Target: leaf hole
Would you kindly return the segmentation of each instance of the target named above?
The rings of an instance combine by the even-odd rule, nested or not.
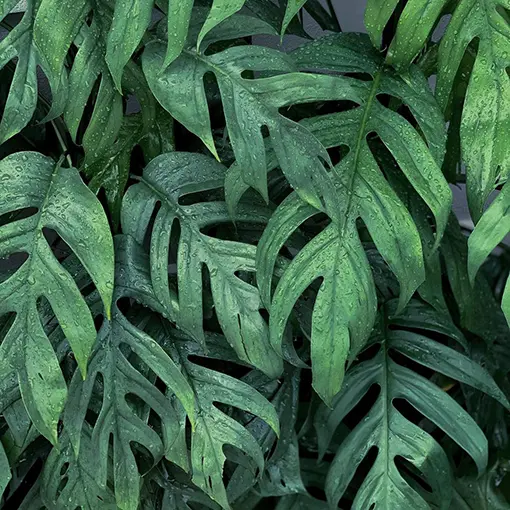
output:
[[[424,491],[432,495],[432,488],[427,482],[422,471],[418,467],[413,464],[407,459],[401,456],[395,456],[395,464],[399,472],[404,479],[419,493]]]
[[[60,472],[60,476],[62,477],[63,476],[66,474],[69,468],[69,464],[68,462],[64,462],[62,465]]]
[[[4,281],[11,275],[23,266],[23,265],[28,259],[28,253],[24,252],[15,252],[10,254],[6,257],[0,259],[0,282]]]
[[[150,246],[155,222],[158,215],[161,209],[162,205],[160,201],[157,201],[154,206],[151,216],[147,224],[147,228],[146,229],[144,238],[142,242],[142,245],[146,252],[150,250]]]
[[[368,390],[359,401],[344,418],[343,423],[350,429],[352,429],[365,418],[379,397],[381,392],[381,387],[377,384],[372,384]]]
[[[357,493],[361,485],[369,474],[377,458],[379,452],[377,446],[372,446],[368,451],[366,455],[357,468],[351,479],[342,499],[340,501],[340,508],[351,508],[352,502],[348,495]]]
[[[86,417],[86,421],[90,424],[92,428],[95,426],[104,403],[104,391],[105,387],[104,378],[103,374],[100,372],[96,372],[90,402],[87,410]],[[93,374],[89,374],[88,377],[94,376]]]
[[[89,123],[93,115],[102,79],[103,79],[100,73],[90,88],[90,93],[77,129],[76,140],[76,145],[82,145],[83,141],[83,137],[85,133]]]
[[[68,478],[69,477],[65,476],[61,479],[56,491],[57,497],[57,498],[61,495],[65,488],[68,482]]]

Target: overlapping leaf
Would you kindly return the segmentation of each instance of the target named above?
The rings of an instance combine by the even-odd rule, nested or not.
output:
[[[45,297],[51,306],[65,335],[71,345],[83,376],[85,376],[88,357],[95,339],[96,333],[91,313],[70,273],[62,267],[48,245],[43,232],[44,227],[54,229],[74,252],[90,275],[102,298],[108,316],[113,288],[113,245],[107,220],[101,205],[83,182],[74,168],[63,168],[50,159],[37,153],[24,152],[14,154],[0,161],[0,180],[2,187],[0,198],[0,215],[29,208],[38,208],[36,213],[6,224],[0,227],[0,256],[23,252],[29,256],[21,267],[0,284],[0,315],[14,311],[16,315],[0,347],[0,358],[2,378],[11,380],[13,374],[17,374],[23,400],[31,418],[42,434],[52,441],[56,441],[56,426],[66,393],[66,387],[56,356],[43,328],[37,307],[38,300]]]
[[[326,494],[330,504],[336,506],[353,477],[356,469],[372,448],[377,448],[376,460],[359,488],[353,503],[353,509],[378,508],[402,509],[415,508],[426,509],[430,508],[418,486],[410,481],[395,464],[396,457],[402,457],[413,465],[432,489],[432,500],[439,509],[449,509],[452,498],[452,483],[449,463],[445,453],[439,444],[431,435],[408,419],[395,404],[396,399],[403,399],[447,434],[472,457],[481,473],[487,466],[487,440],[473,419],[454,399],[424,376],[417,374],[401,361],[397,363],[391,355],[392,350],[423,366],[470,385],[492,396],[508,407],[508,402],[486,370],[458,351],[426,336],[425,331],[447,333],[449,321],[438,316],[434,321],[423,321],[423,314],[417,323],[412,309],[393,320],[386,321],[373,341],[380,344],[379,351],[370,359],[351,368],[347,374],[344,387],[335,399],[332,410],[322,406],[315,419],[321,454],[325,453],[335,431],[344,418],[374,385],[379,386],[380,392],[365,419],[360,421],[341,444],[332,463],[326,482]],[[385,314],[392,315],[396,308],[394,304]],[[443,324],[438,330],[436,323]],[[418,327],[420,332],[412,331]]]
[[[222,187],[225,168],[208,156],[185,153],[169,153],[154,159],[146,168],[140,182],[130,187],[124,198],[122,213],[122,224],[123,232],[132,236],[141,244],[149,231],[150,235],[151,278],[157,298],[165,306],[170,319],[203,344],[204,340],[202,295],[203,291],[203,265],[208,269],[216,315],[229,343],[233,346],[241,360],[251,363],[273,377],[281,372],[281,362],[269,345],[267,325],[260,312],[262,306],[257,288],[239,277],[238,272],[244,271],[253,273],[255,269],[255,247],[247,244],[216,238],[206,234],[203,230],[215,225],[231,222],[225,203],[221,201],[205,201],[185,205],[181,203],[186,195],[206,192]],[[177,290],[169,285],[169,273],[168,262],[172,227],[175,221],[179,222],[180,230],[177,252]],[[267,220],[267,212],[263,209],[248,206],[240,209],[236,220],[262,224]],[[159,205],[151,232],[148,228],[157,203]]]
[[[222,337],[212,334],[208,334],[207,353],[186,335],[154,318],[148,325],[148,331],[170,356],[178,367],[192,390],[196,411],[191,436],[191,469],[193,476],[193,483],[203,490],[224,508],[230,508],[222,477],[225,458],[224,445],[233,445],[254,460],[258,469],[262,470],[264,463],[261,449],[254,437],[239,423],[219,409],[215,404],[237,407],[262,419],[278,434],[278,416],[273,406],[259,393],[249,385],[230,376],[197,364],[195,356],[211,359],[218,359],[239,362]],[[128,295],[158,311],[165,308],[158,301],[157,294],[151,284],[148,262],[141,249],[131,238],[122,238],[118,253],[121,259],[118,281],[120,295]],[[182,437],[184,433],[185,421],[178,419]]]
[[[95,455],[95,467],[87,466],[95,471],[94,477],[100,487],[106,487],[108,479],[109,449],[110,436],[113,436],[113,473],[116,505],[124,510],[137,510],[139,501],[140,476],[132,446],[133,441],[146,448],[156,463],[164,456],[186,469],[188,464],[186,445],[180,431],[180,419],[171,402],[144,373],[144,369],[133,364],[132,358],[134,354],[174,393],[185,408],[190,421],[194,424],[195,405],[192,390],[177,367],[154,340],[126,319],[119,310],[115,309],[111,321],[106,323],[99,335],[96,348],[90,360],[88,378],[84,381],[77,375],[72,379],[64,420],[64,425],[76,455],[80,456],[83,428],[91,399],[101,397],[96,393],[101,387],[102,401],[96,411],[98,418],[93,427],[91,440]],[[128,401],[128,397],[135,395],[160,418],[161,438],[148,422],[148,414]],[[83,498],[81,494],[76,493],[76,497]]]
[[[260,46],[235,46],[211,55],[203,55],[192,49],[186,49],[164,72],[160,72],[164,61],[165,45],[159,41],[146,46],[143,56],[143,68],[152,91],[157,99],[170,114],[190,131],[199,136],[212,153],[216,155],[203,77],[210,72],[215,75],[220,90],[229,138],[236,158],[242,170],[243,179],[267,198],[266,161],[262,128],[268,127],[271,142],[283,171],[302,198],[320,208],[332,188],[322,162],[330,159],[323,146],[303,127],[280,114],[278,109],[292,104],[331,99],[345,99],[350,94],[359,97],[347,81],[334,76],[289,72],[296,69],[292,59],[281,52]],[[234,39],[252,33],[253,24],[247,21],[244,25],[221,35],[225,38]],[[243,77],[243,71],[263,71],[278,74],[269,78],[251,79]],[[206,42],[212,44],[220,34],[213,32]]]
[[[495,510],[506,510],[510,509],[510,505],[498,488],[501,475],[498,471],[500,467],[496,462],[482,477],[466,476],[455,480],[454,493],[452,505],[456,510],[476,510],[480,509]],[[504,469],[502,474],[506,474]]]
[[[376,303],[375,289],[369,266],[356,230],[356,219],[362,217],[376,245],[400,282],[400,308],[404,305],[425,278],[421,240],[412,218],[381,172],[368,142],[368,135],[374,132],[378,134],[403,173],[436,217],[436,247],[445,228],[451,202],[451,193],[439,167],[443,152],[444,136],[440,114],[432,97],[428,94],[424,78],[413,68],[406,83],[383,67],[380,57],[371,51],[368,40],[356,35],[342,34],[311,43],[296,51],[293,58],[303,67],[325,69],[331,71],[370,73],[374,78],[372,82],[343,77],[350,89],[357,91],[358,108],[307,120],[302,122],[325,147],[348,146],[349,152],[333,170],[335,207],[326,208],[333,222],[306,246],[292,262],[281,279],[271,302],[271,283],[276,260],[284,243],[302,223],[318,212],[294,195],[285,200],[274,213],[260,242],[258,252],[258,282],[264,303],[271,303],[270,332],[272,345],[279,350],[286,322],[296,301],[306,288],[319,278],[323,280],[314,308],[312,331],[312,364],[314,368],[314,388],[329,403],[341,385],[344,364],[349,355],[355,356],[369,335],[375,317]],[[429,141],[428,146],[413,126],[399,114],[384,107],[377,100],[378,94],[390,94],[409,106]],[[237,166],[231,170],[226,183],[226,191],[233,208],[247,186],[235,178],[239,171]],[[277,166],[277,159],[270,155],[268,169]]]
[[[466,51],[476,43],[476,55],[469,79],[460,122],[460,138],[463,158],[467,166],[467,189],[469,206],[475,222],[481,217],[486,200],[498,181],[507,179],[510,159],[510,151],[504,133],[510,128],[510,81],[506,70],[510,63],[510,28],[507,10],[510,6],[505,0],[461,0],[452,6],[452,16],[440,43],[436,94],[441,107],[446,110],[450,97],[456,86],[456,77],[459,73]],[[389,61],[398,65],[407,65],[416,55],[433,30],[439,16],[447,4],[447,0],[410,0],[406,5],[400,17],[395,36],[391,44],[388,57]],[[376,44],[380,46],[383,29],[398,4],[395,0],[370,0],[366,15],[367,28]]]
[[[193,475],[193,482],[226,509],[230,508],[222,478],[223,468],[226,458],[223,446],[228,445],[236,447],[253,460],[260,471],[264,468],[264,460],[261,449],[254,437],[243,426],[216,407],[216,403],[235,407],[255,415],[263,420],[278,434],[279,428],[278,416],[272,404],[249,385],[228,375],[206,368],[192,361],[189,357],[206,355],[199,346],[174,330],[166,329],[166,345],[174,360],[178,363],[193,389],[198,410],[195,428],[192,434],[191,455],[191,463]],[[219,350],[219,356],[215,352],[217,348],[212,337],[208,357],[225,359],[224,350]]]
[[[29,123],[36,109],[38,89],[37,66],[41,66],[51,85],[53,105],[50,116],[59,115],[63,110],[67,96],[67,78],[62,67],[57,69],[49,67],[41,56],[40,50],[34,41],[34,22],[39,3],[34,0],[30,0],[21,20],[0,42],[0,68],[4,67],[10,62],[17,59],[16,69],[13,78],[7,100],[4,107],[0,124],[0,144],[15,135]],[[0,22],[5,18],[18,2],[11,0],[0,0]]]
[[[81,436],[81,442],[79,448],[79,453],[74,449],[68,436],[64,434],[60,439],[60,449],[53,449],[46,461],[41,481],[40,498],[48,508],[94,510],[100,508],[106,510],[120,508],[116,504],[114,495],[108,486],[102,484],[101,471],[97,469],[98,458],[92,442],[90,430],[87,424]]]
[[[468,244],[468,270],[470,281],[474,283],[476,275],[481,265],[489,255],[503,240],[510,231],[510,213],[509,209],[510,199],[510,185],[507,183],[489,207],[469,237]],[[510,322],[510,284],[508,279],[507,281],[503,295],[501,306],[509,324]]]

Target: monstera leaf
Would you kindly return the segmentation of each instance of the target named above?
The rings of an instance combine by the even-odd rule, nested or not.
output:
[[[460,126],[460,138],[463,158],[467,166],[467,181],[468,203],[475,222],[480,218],[485,203],[495,184],[508,178],[510,151],[504,134],[510,128],[510,82],[506,70],[510,63],[510,25],[507,11],[509,4],[502,0],[461,0],[453,4],[452,16],[440,43],[436,94],[441,107],[446,110],[463,59],[469,47],[477,41],[477,48],[464,101]],[[399,65],[406,65],[414,58],[433,29],[439,16],[447,4],[447,0],[409,0],[400,17],[396,34],[391,44],[388,57],[389,62]],[[376,45],[380,45],[383,29],[398,4],[395,0],[369,0],[366,16],[367,28]]]
[[[191,471],[193,475],[193,482],[224,508],[230,509],[222,477],[225,460],[224,445],[231,445],[239,449],[254,461],[258,469],[262,471],[264,463],[261,449],[254,437],[238,422],[224,412],[224,406],[233,406],[252,414],[268,423],[277,434],[279,429],[278,416],[273,406],[251,386],[233,377],[200,365],[197,361],[197,357],[214,361],[215,359],[238,363],[238,359],[223,338],[214,334],[207,334],[207,354],[186,334],[171,327],[166,321],[162,322],[152,315],[145,334],[138,330],[130,346],[161,380],[165,381],[162,376],[162,369],[177,366],[193,396],[194,414],[190,415],[185,404],[185,410],[192,424],[191,439]],[[119,296],[130,296],[158,311],[164,310],[150,281],[149,263],[140,246],[129,236],[120,236],[116,245],[119,258],[117,281]],[[182,407],[177,405],[184,400],[175,392],[180,401],[172,402],[177,415],[172,424],[180,429],[174,433],[179,440],[174,441],[173,446],[181,445],[180,440],[185,437],[185,421]],[[161,353],[159,345],[173,359],[163,362],[162,354],[158,354],[158,364],[154,355],[150,357],[143,354],[144,344],[151,340],[152,350]],[[149,395],[132,386],[119,389],[123,394],[135,392],[153,407],[153,397],[148,401]],[[80,410],[81,418],[76,418],[76,408],[70,407],[69,420],[78,424],[83,420],[84,410]],[[134,488],[128,485],[132,497],[123,508],[135,509]],[[91,384],[76,378],[73,383],[83,388]],[[159,390],[147,381],[141,388],[145,387],[153,393]],[[141,442],[143,438],[133,433],[129,440]],[[107,442],[109,436],[97,433],[97,438]],[[123,318],[124,326],[134,333],[134,326],[128,326]],[[99,417],[94,428],[103,427]],[[117,413],[111,411],[108,416],[112,419]],[[92,359],[89,373],[93,371],[94,359]],[[122,476],[119,481],[123,484],[125,474],[119,472]],[[169,401],[163,411],[169,412]],[[121,336],[119,341],[124,342],[126,338]],[[137,376],[133,383],[142,380]],[[181,466],[186,469],[186,465],[182,461]],[[151,430],[145,424],[143,429]]]
[[[403,82],[390,70],[384,68],[379,56],[374,52],[367,59],[368,40],[353,34],[342,34],[312,43],[295,52],[294,58],[302,67],[348,72],[370,72],[374,77],[372,83],[344,77],[352,90],[358,89],[360,108],[305,120],[301,124],[317,137],[325,147],[348,146],[349,152],[330,174],[337,181],[334,189],[336,206],[325,211],[331,214],[331,224],[309,243],[295,258],[284,273],[271,301],[272,276],[279,252],[293,232],[303,223],[318,212],[294,195],[287,198],[274,213],[258,247],[258,283],[263,301],[270,309],[270,332],[272,345],[280,351],[286,322],[296,301],[306,288],[319,278],[324,279],[314,307],[312,323],[312,364],[314,368],[314,388],[329,403],[341,386],[344,365],[349,353],[354,357],[368,337],[375,317],[376,295],[370,268],[356,230],[356,219],[362,217],[378,249],[399,280],[401,310],[425,278],[422,245],[418,231],[410,215],[381,172],[367,139],[370,133],[377,133],[396,161],[399,168],[434,214],[436,221],[436,247],[446,226],[451,200],[451,193],[438,165],[441,161],[444,140],[441,117],[433,98],[417,92],[425,90],[424,79],[416,69],[411,70],[408,82]],[[383,107],[376,99],[378,94],[390,94],[409,106],[429,140],[429,147],[410,123],[398,114]],[[225,185],[232,210],[247,186],[239,180],[239,162],[230,172]],[[277,158],[269,153],[268,170],[277,166]],[[430,111],[434,112],[434,130],[430,124]],[[349,294],[342,293],[341,288],[349,288]]]
[[[218,82],[223,105],[228,133],[236,159],[243,170],[243,179],[267,198],[266,161],[262,128],[267,126],[271,141],[282,169],[291,183],[303,198],[317,207],[322,207],[322,196],[327,194],[331,188],[322,160],[330,160],[326,150],[305,128],[280,114],[278,109],[291,104],[328,99],[342,99],[350,88],[338,77],[288,72],[295,69],[292,59],[283,53],[269,48],[254,46],[235,46],[211,55],[204,55],[193,49],[186,49],[164,72],[160,72],[164,61],[165,45],[159,41],[146,46],[143,56],[143,68],[152,91],[160,103],[175,119],[200,138],[213,154],[217,156],[211,128],[208,106],[203,78],[206,73],[213,72]],[[252,34],[253,23],[238,24],[233,30],[211,33],[204,46],[208,46],[219,38],[233,39]],[[270,78],[252,79],[243,77],[245,71],[264,71],[278,74]]]
[[[149,161],[162,153],[170,152],[174,149],[173,138],[173,119],[163,110],[158,108],[150,120],[150,128],[147,127],[142,114],[136,114],[125,117],[117,138],[114,144],[107,148],[103,156],[89,164],[84,164],[84,172],[90,179],[89,188],[97,193],[100,189],[104,189],[114,224],[118,228],[120,221],[120,214],[123,196],[129,175],[132,154],[136,146],[143,146],[143,151]]]
[[[0,161],[0,181],[3,185],[0,200],[0,215],[36,207],[37,212],[0,226],[0,256],[23,252],[29,256],[21,267],[0,284],[0,315],[12,312],[16,314],[0,347],[1,378],[9,379],[13,373],[17,374],[23,400],[32,420],[41,433],[56,443],[56,427],[66,394],[66,387],[56,356],[43,328],[37,306],[39,300],[44,297],[51,306],[73,350],[81,372],[80,378],[86,375],[87,360],[96,336],[96,331],[91,313],[70,273],[60,264],[46,241],[43,228],[54,229],[74,252],[90,275],[102,298],[107,315],[109,315],[113,284],[113,245],[107,220],[101,205],[82,181],[74,168],[64,168],[50,159],[37,153],[25,152],[14,154]]]
[[[326,495],[331,505],[336,507],[360,464],[373,447],[377,447],[377,458],[358,490],[353,503],[353,509],[380,508],[404,509],[411,508],[430,509],[424,497],[431,498],[438,509],[449,509],[452,498],[452,480],[447,456],[437,441],[422,428],[409,419],[396,402],[403,399],[444,432],[472,457],[481,474],[487,466],[487,440],[478,426],[466,411],[444,391],[427,378],[406,366],[406,359],[490,394],[508,408],[508,401],[486,370],[458,351],[427,336],[427,332],[444,334],[448,332],[448,321],[431,310],[427,313],[420,307],[421,313],[417,319],[415,306],[393,320],[386,320],[372,340],[379,345],[379,349],[373,357],[354,366],[348,371],[343,389],[334,400],[332,410],[323,405],[314,419],[319,441],[320,454],[324,455],[335,431],[345,417],[375,384],[381,391],[365,418],[360,421],[343,441],[337,451],[326,480]],[[418,470],[421,476],[432,489],[432,493],[421,493],[420,486],[395,463],[398,457],[403,458]],[[384,314],[390,317],[395,314],[396,306],[394,302]],[[394,352],[399,354],[398,361],[390,354]],[[453,328],[453,336],[458,335]]]
[[[105,44],[105,60],[118,90],[122,90],[121,85],[122,75],[124,68],[141,43],[142,39],[152,20],[155,1],[132,0],[128,2],[111,0],[91,2],[87,0],[68,1],[63,4],[54,0],[41,0],[40,12],[36,21],[36,36],[48,61],[52,63],[53,69],[61,67],[67,50],[78,34],[92,8],[101,16],[101,10],[107,8],[114,13],[110,15],[111,23],[103,37]],[[168,65],[179,56],[185,44],[195,1],[191,0],[168,0],[157,4],[165,11],[167,18],[168,43],[165,52],[165,65]],[[198,36],[197,48],[208,33],[223,21],[237,12],[244,6],[246,0],[214,0]],[[284,29],[307,0],[295,1],[290,0],[285,16]]]
[[[68,436],[63,433],[60,439],[60,450],[53,449],[46,462],[41,481],[40,496],[47,508],[80,508],[84,510],[91,510],[99,508],[111,509],[116,508],[114,495],[109,488],[101,484],[100,473],[97,469],[97,461],[96,450],[94,449],[89,428],[84,428],[81,438],[79,453],[75,451]]]
[[[3,110],[0,125],[0,145],[23,129],[29,123],[37,107],[38,89],[37,66],[41,66],[51,85],[52,89],[53,106],[49,116],[53,117],[60,114],[64,107],[67,95],[66,84],[66,77],[62,67],[57,69],[49,67],[41,56],[40,50],[34,41],[34,22],[37,11],[37,2],[30,0],[21,20],[0,42],[0,69],[7,65],[10,61],[17,59],[16,68],[8,97]],[[11,0],[0,0],[0,22],[5,18],[18,2]]]
[[[257,288],[248,281],[243,280],[238,272],[255,272],[255,247],[247,244],[216,238],[203,232],[209,227],[231,222],[225,203],[221,201],[206,201],[183,205],[186,195],[202,193],[222,187],[225,168],[208,156],[180,152],[163,155],[151,161],[139,182],[129,188],[124,198],[122,212],[122,224],[123,232],[132,236],[141,244],[149,232],[150,239],[151,279],[157,299],[166,306],[168,317],[201,343],[204,343],[202,294],[203,290],[203,266],[207,266],[216,314],[227,339],[242,360],[251,363],[272,377],[281,373],[282,363],[270,347],[267,325],[259,311],[262,307]],[[177,249],[177,290],[169,285],[168,264],[172,225],[177,221],[180,227],[180,236]],[[236,221],[263,224],[267,218],[266,210],[251,206],[239,210]],[[152,230],[148,228],[157,203],[159,205]]]
[[[224,508],[230,508],[222,477],[225,460],[224,445],[230,445],[236,447],[253,460],[260,471],[264,468],[264,460],[260,446],[252,435],[239,423],[216,407],[215,403],[234,407],[250,413],[264,420],[278,435],[279,429],[278,416],[273,405],[248,384],[225,374],[204,367],[189,358],[201,357],[216,358],[226,360],[225,349],[222,345],[221,340],[213,335],[208,339],[208,350],[207,354],[194,342],[174,329],[163,328],[165,341],[164,345],[176,363],[180,364],[182,372],[187,378],[195,394],[197,409],[197,420],[192,434],[191,459],[193,482]]]
[[[119,508],[133,510],[138,508],[140,487],[139,472],[131,444],[135,442],[145,447],[156,463],[164,456],[186,469],[187,465],[186,445],[180,434],[178,415],[171,402],[144,374],[144,370],[133,362],[132,355],[136,355],[177,397],[184,407],[190,420],[194,424],[195,405],[192,390],[178,368],[155,341],[130,322],[115,307],[112,319],[105,324],[99,335],[97,345],[89,363],[89,374],[85,382],[77,375],[73,378],[69,391],[69,398],[64,417],[64,425],[76,455],[79,455],[86,416],[92,396],[97,398],[98,383],[102,391],[100,407],[96,410],[97,420],[92,430],[91,442],[95,452],[95,467],[88,467],[96,472],[99,485],[104,488],[107,484],[109,459],[108,455],[110,436],[113,435],[113,454],[115,499]],[[142,400],[160,419],[161,437],[147,421],[147,415],[130,403],[128,397],[133,395]]]
[[[470,280],[473,283],[480,267],[485,260],[490,254],[503,240],[510,231],[510,215],[509,211],[510,195],[510,185],[507,183],[489,207],[471,234],[468,241],[468,269]],[[501,303],[502,308],[509,323],[510,323],[510,284],[508,279],[507,281]]]

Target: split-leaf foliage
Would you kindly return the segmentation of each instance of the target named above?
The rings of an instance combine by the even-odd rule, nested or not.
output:
[[[510,81],[510,3],[504,0],[367,0],[364,33],[345,33],[330,0],[62,0],[0,0],[0,508],[30,510],[145,510],[258,509],[453,510],[510,509],[510,329],[510,252],[505,241],[510,229]],[[473,222],[459,221],[452,210],[454,189],[458,201],[465,195]]]

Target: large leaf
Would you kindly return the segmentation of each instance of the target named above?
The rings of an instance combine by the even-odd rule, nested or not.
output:
[[[449,100],[457,85],[456,77],[462,67],[462,61],[469,47],[477,44],[476,56],[470,74],[460,124],[460,136],[463,158],[467,166],[467,189],[469,206],[475,222],[481,217],[486,200],[498,181],[507,179],[510,159],[510,151],[504,133],[510,128],[510,81],[506,70],[510,62],[510,28],[507,10],[510,6],[506,0],[462,0],[452,3],[454,9],[439,48],[438,76],[436,94],[441,107],[446,111]],[[407,65],[414,58],[433,29],[439,16],[447,4],[447,0],[409,0],[400,16],[395,37],[390,47],[388,60],[398,65]],[[398,4],[397,0],[370,0],[366,15],[367,28],[376,44],[380,45],[383,29]]]
[[[278,434],[279,429],[278,416],[273,406],[262,395],[249,385],[231,376],[205,367],[197,363],[197,357],[239,363],[238,359],[223,338],[214,334],[208,334],[206,352],[186,334],[153,317],[147,326],[147,331],[164,349],[178,366],[192,390],[196,409],[191,436],[191,468],[193,476],[193,482],[227,510],[229,505],[223,479],[223,468],[226,458],[223,450],[225,445],[233,445],[254,461],[257,469],[262,470],[264,465],[262,450],[251,433],[238,422],[223,411],[225,406],[232,406],[250,413],[263,420]],[[158,301],[157,294],[151,283],[147,257],[133,239],[127,236],[119,239],[118,251],[120,264],[117,281],[120,295],[128,295],[159,312],[165,307]],[[182,435],[184,437],[185,420],[178,420]]]
[[[85,382],[76,374],[71,383],[63,424],[77,456],[80,450],[84,424],[91,397],[102,397],[91,439],[96,458],[97,479],[100,486],[105,487],[108,479],[109,449],[110,436],[113,436],[113,456],[115,497],[118,507],[124,510],[137,510],[139,501],[140,476],[132,446],[133,441],[144,446],[151,455],[155,463],[165,456],[187,470],[186,444],[180,433],[180,421],[170,399],[159,390],[132,358],[134,354],[149,369],[179,398],[186,410],[190,421],[194,424],[195,403],[191,388],[177,367],[154,340],[126,319],[118,310],[114,309],[112,320],[104,325],[99,335],[97,345],[89,365],[89,374]],[[148,416],[128,401],[128,397],[133,395],[142,400],[160,418],[161,438],[148,422]],[[101,387],[102,395],[97,395],[97,389]]]
[[[499,334],[505,339],[508,335],[508,327],[507,322],[499,304],[495,298],[485,276],[480,272],[476,273],[477,266],[481,259],[480,255],[484,242],[479,244],[479,230],[473,241],[469,241],[461,231],[458,220],[452,212],[448,226],[440,249],[444,259],[448,279],[460,312],[460,322],[463,327],[481,337],[490,346]],[[468,241],[474,251],[471,255],[468,251]],[[489,236],[489,241],[494,238]]]
[[[54,229],[74,252],[90,275],[102,298],[108,317],[113,289],[113,245],[107,220],[101,205],[83,182],[74,168],[64,168],[50,159],[37,153],[24,152],[14,154],[0,161],[0,180],[2,187],[0,198],[0,215],[28,208],[37,208],[37,212],[0,227],[0,257],[24,251],[29,257],[17,271],[0,284],[0,314],[14,312],[16,316],[0,347],[1,377],[8,378],[13,371],[17,374],[23,399],[32,420],[41,433],[52,441],[56,441],[56,426],[66,393],[66,387],[53,349],[42,326],[37,307],[38,302],[42,297],[48,300],[74,352],[83,377],[86,373],[87,360],[96,336],[92,315],[71,274],[62,267],[45,239],[43,228]]]
[[[237,160],[243,171],[243,179],[267,198],[266,161],[262,127],[268,128],[271,141],[282,169],[293,186],[304,199],[317,207],[322,207],[322,196],[328,196],[331,187],[322,160],[330,160],[326,150],[304,127],[279,114],[279,108],[292,104],[330,99],[344,99],[352,89],[349,84],[340,78],[326,75],[313,75],[302,73],[288,73],[295,68],[291,58],[279,51],[257,46],[234,46],[216,54],[204,55],[192,49],[186,49],[164,72],[160,72],[163,63],[165,47],[163,43],[157,42],[147,46],[143,55],[143,68],[152,91],[164,108],[190,131],[199,136],[212,153],[217,155],[212,133],[203,77],[210,72],[214,73],[219,86],[229,137]],[[270,78],[250,79],[242,76],[243,71],[262,71],[280,73]],[[250,24],[230,33],[228,39],[250,34]],[[207,43],[216,41],[212,34]]]
[[[486,370],[453,348],[433,340],[425,334],[427,330],[436,330],[436,326],[418,325],[412,309],[397,317],[398,323],[386,318],[380,331],[372,340],[380,345],[376,355],[352,367],[347,374],[344,387],[335,399],[332,409],[322,406],[315,419],[319,442],[320,454],[324,455],[335,431],[345,417],[375,384],[379,387],[380,393],[366,416],[353,429],[341,444],[332,463],[326,482],[327,500],[335,507],[345,492],[357,469],[372,447],[377,447],[377,457],[357,492],[352,509],[381,508],[385,509],[430,508],[418,486],[402,473],[395,463],[397,456],[405,459],[415,467],[433,491],[427,494],[440,509],[449,509],[452,496],[452,482],[449,463],[445,452],[432,436],[409,419],[395,404],[396,399],[403,399],[448,435],[473,458],[481,474],[487,466],[487,440],[478,426],[465,410],[444,391],[428,379],[405,366],[406,358],[423,366],[484,391],[508,407],[508,401]],[[384,310],[384,316],[393,316],[396,307],[394,303]],[[392,350],[404,356],[398,363],[389,355]],[[418,326],[421,332],[412,331]]]
[[[255,247],[243,243],[216,238],[203,232],[209,227],[231,222],[225,203],[221,201],[206,201],[183,205],[182,201],[187,195],[201,193],[221,187],[224,179],[225,168],[211,158],[203,155],[184,153],[169,153],[156,158],[147,166],[139,183],[130,187],[125,195],[122,210],[122,225],[124,233],[131,234],[141,245],[149,231],[150,235],[151,280],[158,300],[165,305],[170,319],[203,344],[204,340],[202,295],[203,291],[203,266],[207,266],[216,314],[227,339],[242,360],[251,363],[272,377],[276,376],[282,371],[281,361],[270,347],[267,325],[260,312],[262,306],[257,288],[241,278],[238,272],[255,272]],[[177,289],[169,285],[168,262],[172,227],[175,221],[179,222],[180,234],[177,250]],[[268,215],[264,209],[248,206],[239,210],[236,220],[256,224],[265,223]],[[155,216],[154,226],[149,230],[150,221],[157,204],[161,205]]]
[[[35,34],[45,58],[52,70],[61,69],[68,49],[84,25],[86,19],[92,9],[99,24],[108,11],[106,31],[102,35],[96,32],[92,34],[102,40],[97,43],[104,46],[103,58],[109,69],[118,91],[122,91],[122,75],[125,67],[139,46],[153,18],[154,0],[135,0],[125,1],[107,0],[99,1],[81,0],[61,2],[54,0],[41,0],[41,6],[36,21]],[[158,3],[164,10],[167,16],[168,43],[165,52],[165,66],[169,64],[178,57],[185,45],[195,2],[194,0],[166,0]],[[214,0],[198,35],[197,48],[210,31],[242,8],[246,0]]]
[[[16,68],[7,100],[4,107],[0,124],[0,145],[23,129],[30,121],[36,109],[38,96],[38,89],[37,66],[41,66],[51,85],[53,107],[50,116],[59,115],[63,110],[66,100],[66,77],[61,66],[57,69],[49,67],[41,57],[40,50],[34,41],[34,22],[38,3],[34,0],[30,0],[21,20],[0,42],[0,69],[7,65],[12,60],[17,60]],[[17,2],[10,0],[0,0],[0,22],[6,17]]]
[[[239,449],[255,462],[257,469],[262,470],[264,466],[264,460],[261,449],[254,437],[243,426],[219,409],[215,404],[223,404],[246,411],[265,421],[278,435],[279,427],[278,416],[272,404],[248,384],[220,372],[203,367],[189,358],[193,356],[206,357],[205,353],[199,346],[177,331],[165,328],[165,347],[179,365],[193,389],[198,410],[195,427],[192,433],[191,460],[193,475],[193,482],[224,508],[230,508],[222,477],[225,460],[224,445],[230,445]],[[224,352],[218,350],[214,343],[215,338],[211,334],[210,345],[207,357],[224,359]]]
[[[274,267],[281,249],[293,232],[303,223],[318,212],[293,195],[284,201],[273,215],[259,244],[257,265],[259,286],[264,303],[271,303],[270,330],[272,345],[279,350],[286,322],[296,301],[306,288],[319,278],[323,279],[314,308],[312,330],[312,364],[314,368],[314,389],[329,403],[341,386],[344,364],[350,352],[353,358],[367,339],[375,318],[376,298],[371,272],[356,230],[356,219],[361,216],[381,254],[397,277],[400,284],[400,309],[404,306],[425,278],[422,245],[419,234],[411,216],[384,177],[367,140],[369,133],[377,133],[392,154],[402,172],[435,215],[437,227],[435,245],[439,242],[447,222],[451,200],[451,193],[438,165],[441,160],[444,140],[441,117],[421,75],[415,68],[406,83],[384,68],[379,56],[371,52],[368,40],[353,34],[342,34],[312,43],[295,52],[295,59],[303,67],[348,72],[370,72],[374,77],[372,83],[344,77],[365,98],[358,108],[301,121],[326,147],[347,146],[350,151],[333,170],[330,176],[337,182],[334,188],[336,207],[327,210],[333,223],[318,235],[297,255],[283,275],[271,301],[271,286]],[[383,93],[392,95],[409,105],[429,139],[430,150],[415,128],[395,112],[383,107],[375,97]],[[233,207],[246,188],[237,176],[239,170],[237,166],[231,169],[226,185],[226,190]],[[270,154],[268,170],[277,165],[276,158]]]

